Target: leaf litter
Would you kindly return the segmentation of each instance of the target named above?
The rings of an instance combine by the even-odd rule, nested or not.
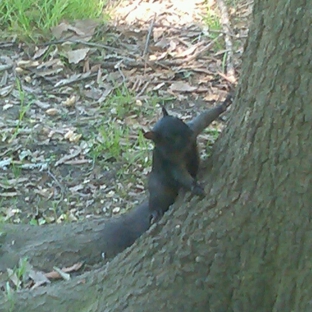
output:
[[[233,73],[239,75],[243,45],[248,29],[247,24],[250,12],[251,3],[228,11],[233,27],[229,30],[229,23],[219,29],[213,29],[202,22],[207,13],[207,5],[217,12],[217,4],[213,1],[166,0],[153,2],[130,0],[115,5],[115,1],[110,1],[111,22],[105,25],[89,20],[70,23],[65,21],[51,30],[52,41],[33,46],[14,42],[0,42],[2,53],[0,57],[0,131],[0,214],[6,221],[47,223],[120,213],[146,198],[145,190],[150,156],[150,144],[140,142],[140,129],[149,129],[159,117],[160,110],[156,104],[165,103],[176,115],[190,118],[202,110],[224,99],[229,89],[234,86]],[[200,145],[204,151],[211,138],[206,132],[200,140]],[[231,78],[227,74],[227,66],[231,71]],[[218,131],[223,125],[214,126]],[[108,146],[101,149],[101,143]]]

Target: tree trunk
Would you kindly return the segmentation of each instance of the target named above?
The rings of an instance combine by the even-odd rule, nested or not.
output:
[[[312,275],[311,265],[312,253],[312,234],[311,215],[312,191],[312,130],[311,30],[312,1],[255,0],[254,22],[251,26],[244,59],[241,81],[229,124],[215,146],[209,168],[204,175],[207,197],[200,202],[195,198],[187,204],[171,209],[158,224],[154,226],[131,247],[96,272],[87,273],[72,280],[32,291],[23,291],[10,298],[0,299],[0,306],[13,311],[214,311],[251,311],[255,312],[280,311],[312,311]]]

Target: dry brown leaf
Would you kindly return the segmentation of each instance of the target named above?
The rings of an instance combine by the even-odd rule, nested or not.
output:
[[[70,267],[65,267],[61,269],[62,272],[67,273],[75,272],[79,270],[82,267],[83,263],[84,262],[79,262]],[[59,279],[61,278],[61,274],[59,272],[59,268],[58,270],[54,270],[48,273],[45,273],[45,277],[49,278],[50,279]]]
[[[52,34],[58,39],[64,38],[63,39],[79,40],[89,41],[94,33],[95,29],[98,25],[98,22],[93,20],[79,20],[77,21],[76,21],[74,26],[70,24],[63,22],[57,26],[53,28],[52,29]]]
[[[81,150],[79,147],[78,149],[73,151],[72,154],[66,155],[64,156],[55,163],[55,167],[56,167],[65,162],[76,157],[80,154],[81,154]]]
[[[37,68],[37,74],[44,77],[47,76],[54,75],[63,71],[64,66],[62,62],[59,58],[54,58],[56,59],[52,59],[46,62],[42,62]]]
[[[83,93],[87,98],[95,100],[99,100],[102,97],[103,93],[101,89],[97,88],[89,88],[91,89],[84,90]]]
[[[34,283],[31,289],[34,289],[40,286],[45,284],[49,284],[50,282],[50,280],[46,277],[45,273],[44,273],[40,271],[36,271],[32,269],[29,273],[29,278],[31,278],[32,279]]]
[[[83,262],[79,262],[75,264],[70,267],[68,267],[62,268],[62,271],[68,273],[77,271],[83,266]]]
[[[70,274],[63,272],[60,268],[56,267],[54,267],[55,272],[59,274],[59,277],[65,280],[70,280]]]
[[[79,29],[84,35],[84,40],[87,40],[86,35],[90,36],[91,38],[94,33],[96,28],[99,24],[99,22],[93,19],[87,19],[83,20],[79,20],[75,21],[75,29]]]
[[[71,76],[67,79],[62,79],[55,83],[54,88],[55,88],[72,83],[77,82],[75,81],[85,79],[91,76],[91,72],[86,72],[88,73],[78,74],[78,73]]]
[[[37,61],[31,60],[19,60],[17,63],[17,69],[18,67],[23,68],[30,68],[39,66],[41,64]]]
[[[185,82],[181,81],[177,81],[172,83],[169,89],[172,91],[177,92],[192,92],[197,90],[197,87],[191,85]]]
[[[169,45],[168,52],[172,54],[172,52],[176,50],[177,46],[177,44],[174,40],[170,40]]]
[[[50,116],[54,116],[59,114],[59,111],[55,108],[51,108],[46,110],[46,114]]]
[[[49,103],[45,103],[39,100],[35,100],[34,102],[35,106],[36,104],[39,108],[47,110],[50,106],[50,105]]]
[[[76,103],[77,97],[74,95],[72,95],[72,96],[68,98],[64,101],[62,101],[62,104],[67,107],[74,107]]]
[[[51,29],[53,35],[56,39],[60,39],[62,36],[64,32],[68,30],[69,24],[64,22],[60,23],[60,24],[56,26]]]
[[[10,77],[7,70],[4,70],[4,71],[1,78],[0,82],[0,86],[3,87],[4,87],[8,85],[8,81]],[[0,71],[1,73],[1,69],[0,67]]]
[[[106,87],[105,89],[98,101],[100,103],[104,102],[105,100],[110,94],[114,89],[114,87],[110,86],[107,84],[106,83]]]
[[[180,57],[180,58],[188,56],[191,54],[193,54],[196,50],[197,49],[202,46],[203,46],[204,42],[201,42],[197,44],[192,46],[189,48],[185,50],[178,53],[177,53],[176,57]]]
[[[82,136],[82,134],[78,134],[71,130],[69,130],[64,136],[64,138],[70,141],[70,142],[74,142],[77,143],[80,139]]]
[[[69,189],[72,193],[76,193],[81,190],[84,189],[84,186],[80,184],[73,187],[70,187]]]
[[[63,65],[62,61],[58,58],[53,58],[55,59],[51,59],[45,62],[43,62],[39,65],[38,65],[37,69],[47,68],[51,68],[50,67],[55,69],[55,68],[59,67],[63,67]]]
[[[69,63],[73,63],[76,64],[80,62],[80,61],[85,59],[87,55],[90,50],[90,48],[83,48],[81,49],[74,50],[72,51],[68,51],[67,54],[66,52]]]
[[[50,198],[52,197],[54,193],[53,189],[49,188],[50,189],[46,188],[44,189],[34,189],[34,193],[37,194],[38,194],[43,197],[46,198]]]
[[[5,97],[9,95],[13,90],[14,89],[14,85],[12,84],[13,85],[9,85],[4,87],[0,89],[0,95],[1,97]]]
[[[163,33],[164,35],[165,28],[163,28],[157,27],[159,28],[154,28],[153,31],[153,36],[154,42],[157,42],[160,37],[162,37]],[[164,37],[160,40],[163,41],[163,40],[166,41],[166,39]],[[166,46],[168,43],[169,42],[166,42]],[[159,45],[160,46],[163,44]]]
[[[52,280],[50,279],[60,279],[61,277],[61,276],[58,272],[54,271],[50,271],[52,272],[45,273],[45,275],[48,279]]]
[[[38,49],[38,47],[36,53],[34,54],[33,59],[37,59],[44,55],[49,48],[49,46],[46,46],[46,47]]]

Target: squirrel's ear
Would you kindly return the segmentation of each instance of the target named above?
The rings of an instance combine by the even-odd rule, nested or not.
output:
[[[161,106],[162,108],[163,117],[170,115],[169,114],[164,106],[163,105]]]
[[[155,133],[153,131],[150,131],[143,133],[144,137],[153,141],[155,141],[156,137]]]

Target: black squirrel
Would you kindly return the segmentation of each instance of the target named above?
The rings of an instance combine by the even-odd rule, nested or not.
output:
[[[146,201],[130,210],[130,211],[118,217],[114,217],[105,224],[103,229],[100,234],[102,245],[98,248],[105,254],[105,258],[109,259],[133,244],[140,236],[148,230],[151,224],[151,216],[152,218],[149,201]],[[198,171],[199,159],[196,142],[197,136],[213,121],[218,118],[220,114],[224,112],[230,104],[232,99],[230,94],[223,103],[211,109],[201,112],[197,117],[186,123],[193,132],[193,136],[191,141],[194,140],[190,145],[190,149],[186,149],[185,156],[185,165],[188,171],[193,178],[196,177]],[[165,207],[169,208],[168,201],[169,203],[170,196],[159,193],[161,207]],[[183,128],[186,133],[190,133],[188,129],[183,126]],[[173,197],[171,197],[171,201],[176,199],[173,191]],[[148,136],[154,137],[155,134],[145,134]],[[158,186],[154,181],[155,185],[154,188]],[[167,114],[164,110],[163,114]],[[185,147],[182,143],[181,147]],[[160,184],[160,190],[162,187]]]
[[[151,222],[153,223],[159,220],[163,215],[175,201],[181,188],[185,188],[195,195],[204,196],[204,191],[196,179],[200,161],[197,144],[197,135],[223,112],[227,109],[232,99],[231,93],[222,104],[209,110],[205,111],[188,123],[185,123],[179,118],[169,115],[166,109],[162,107],[163,116],[155,125],[151,131],[144,133],[144,137],[153,141],[155,145],[153,150],[152,169],[150,174],[148,183],[149,197],[149,207],[151,215]]]
[[[163,116],[155,125],[151,131],[144,133],[144,137],[153,141],[155,145],[153,150],[152,167],[148,182],[149,198],[149,206],[151,214],[151,222],[153,223],[159,220],[174,202],[178,195],[179,191],[182,187],[192,192],[192,194],[203,196],[204,194],[203,188],[197,183],[196,178],[199,166],[199,157],[196,138],[192,129],[179,118],[169,115],[165,108],[162,107]]]

